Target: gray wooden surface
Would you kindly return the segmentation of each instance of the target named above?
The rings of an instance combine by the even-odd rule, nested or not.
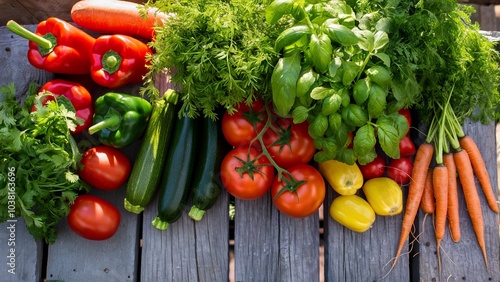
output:
[[[124,191],[123,187],[117,192],[93,191],[120,207],[123,221],[117,234],[108,241],[96,242],[82,239],[72,233],[65,222],[61,222],[58,241],[50,246],[34,241],[24,228],[22,220],[18,219],[16,226],[16,275],[8,274],[7,262],[9,233],[7,229],[8,223],[0,223],[0,281],[42,281],[46,280],[83,281],[303,281],[374,281],[386,274],[395,252],[401,221],[401,215],[393,217],[378,217],[372,229],[362,234],[352,232],[342,227],[328,216],[328,206],[334,196],[332,189],[327,190],[323,220],[316,214],[304,219],[291,219],[279,213],[273,206],[269,196],[253,201],[235,200],[235,222],[228,219],[230,197],[224,191],[213,209],[209,210],[201,222],[193,222],[187,215],[189,204],[180,220],[172,224],[164,231],[156,230],[150,223],[156,215],[156,200],[139,216],[124,212],[122,205]],[[500,281],[498,216],[487,209],[483,209],[487,229],[486,236],[490,268],[486,270],[462,201],[462,242],[452,244],[448,236],[444,239],[442,255],[443,269],[442,275],[438,277],[434,242],[429,219],[424,232],[419,238],[420,245],[413,246],[416,253],[402,255],[395,269],[383,281]],[[0,85],[15,82],[20,94],[24,92],[26,84],[33,80],[41,84],[52,78],[51,74],[37,70],[30,66],[26,59],[27,41],[11,34],[5,27],[0,27]],[[464,130],[474,137],[483,153],[494,184],[497,189],[495,126],[467,123]],[[133,161],[137,149],[136,144],[124,151]],[[167,80],[162,80],[159,84],[162,92],[169,86]],[[320,246],[324,246],[324,260],[320,260]],[[231,244],[234,248],[234,261],[230,259]],[[230,238],[230,231],[234,229],[234,238]],[[132,87],[130,91],[137,91],[138,87]],[[230,265],[234,262],[234,266],[230,273]],[[415,232],[420,234],[421,226]]]

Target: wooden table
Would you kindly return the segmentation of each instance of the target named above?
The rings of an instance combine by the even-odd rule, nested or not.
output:
[[[156,215],[156,200],[140,215],[131,214],[123,209],[124,187],[117,191],[112,192],[92,191],[116,205],[121,210],[122,222],[116,235],[107,241],[91,241],[80,238],[69,229],[65,219],[60,223],[58,240],[50,246],[34,240],[26,230],[22,220],[0,224],[0,281],[154,281],[374,281],[384,276],[388,271],[396,250],[402,216],[388,217],[378,217],[373,227],[369,231],[360,234],[349,231],[331,219],[327,213],[323,216],[316,214],[304,219],[293,219],[281,214],[273,206],[269,196],[253,201],[235,200],[235,220],[229,220],[229,204],[231,200],[227,193],[223,192],[215,206],[207,212],[202,221],[194,222],[185,214],[165,231],[156,230],[150,223]],[[420,234],[409,254],[409,247],[385,281],[500,281],[498,215],[485,208],[483,212],[486,224],[486,242],[490,268],[486,269],[468,217],[464,202],[461,197],[462,237],[460,243],[453,243],[447,233],[442,246],[442,275],[438,275],[435,240],[432,232],[431,219],[422,227],[422,214],[415,223],[415,234]],[[41,84],[52,78],[52,74],[33,68],[26,59],[27,41],[11,33],[4,27],[0,27],[0,86],[14,81],[20,95],[25,92],[27,84],[34,80]],[[493,183],[497,188],[495,126],[466,122],[464,131],[474,137],[485,158]],[[15,250],[15,274],[9,273],[9,264],[10,247]],[[133,162],[139,144],[135,144],[124,151]],[[334,196],[333,189],[328,189],[325,207],[329,206]],[[162,91],[168,87],[165,80],[159,83]],[[14,238],[15,247],[8,246],[9,238]],[[15,229],[12,233],[8,227],[15,224]],[[138,88],[131,88],[131,92],[137,92]],[[485,207],[487,203],[481,198]]]

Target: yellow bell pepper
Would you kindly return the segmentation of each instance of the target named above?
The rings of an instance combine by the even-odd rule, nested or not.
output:
[[[343,162],[335,160],[329,160],[327,161],[318,163],[318,167],[323,176],[329,184],[335,191],[341,195],[353,195],[363,186],[364,180],[361,171],[356,163],[349,165]]]
[[[367,200],[370,204],[374,210],[376,214],[383,216],[389,216],[396,215],[402,212],[403,204],[403,195],[401,187],[393,180],[387,177],[381,177],[377,178],[373,178],[369,180],[363,185],[362,189]]]
[[[356,232],[364,232],[371,228],[376,218],[376,215],[373,209],[368,202],[359,196],[355,195],[340,195],[333,200],[329,210],[332,218],[342,225]]]

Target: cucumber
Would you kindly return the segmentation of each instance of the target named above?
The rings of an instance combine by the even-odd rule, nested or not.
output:
[[[183,212],[190,189],[189,188],[195,161],[195,148],[196,126],[197,120],[185,116],[180,118],[175,122],[174,129],[168,154],[166,159],[161,183],[159,187],[160,191],[158,203],[158,216],[153,220],[152,225],[161,230],[165,230],[169,223],[173,223],[179,219]]]
[[[126,192],[126,196],[124,200],[124,206],[127,211],[138,214],[150,203],[156,191],[161,178],[161,173],[167,154],[167,150],[177,111],[176,106],[178,99],[178,94],[173,90],[169,88],[162,97],[153,103],[153,110],[140,148],[132,169],[127,185]]]
[[[188,215],[193,219],[197,221],[201,220],[205,212],[214,205],[222,188],[221,181],[217,179],[223,157],[223,141],[219,123],[209,118],[204,118],[202,124],[201,135],[197,155],[197,166],[195,170],[193,181],[191,187],[192,206]]]

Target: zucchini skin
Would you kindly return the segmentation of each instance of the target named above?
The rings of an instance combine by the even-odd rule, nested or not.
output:
[[[217,200],[222,187],[219,177],[220,166],[223,158],[223,137],[221,131],[219,122],[213,120],[209,118],[204,118],[201,122],[201,136],[198,148],[197,159],[197,166],[194,173],[191,188],[192,206],[188,215],[193,219],[197,221],[201,220],[205,212],[213,206]]]
[[[161,230],[165,230],[169,224],[178,220],[182,214],[190,191],[189,187],[194,167],[196,150],[195,142],[197,126],[195,119],[185,116],[176,120],[168,154],[166,159],[161,183],[159,187],[160,191],[158,203],[158,216],[153,220],[152,225]]]
[[[153,103],[153,109],[146,132],[130,175],[127,185],[126,192],[126,196],[124,200],[124,206],[127,211],[138,214],[142,212],[146,206],[150,203],[157,190],[158,185],[161,179],[161,174],[167,153],[168,144],[177,113],[176,105],[178,101],[178,94],[173,90],[169,88],[161,98]]]

